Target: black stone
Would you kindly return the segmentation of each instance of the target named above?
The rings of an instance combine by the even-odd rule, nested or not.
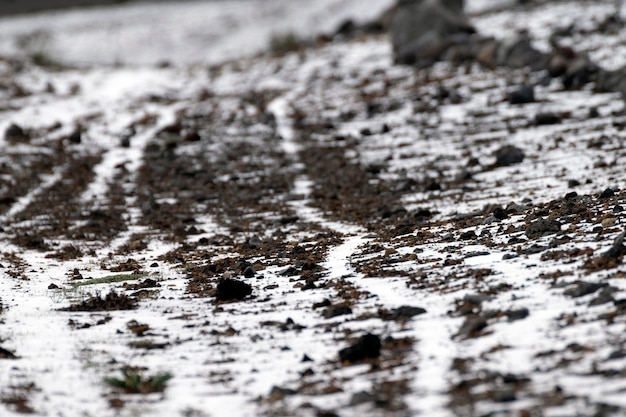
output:
[[[323,314],[324,318],[328,319],[331,318],[339,316],[344,315],[352,314],[352,310],[349,306],[345,305],[336,305],[334,306],[330,306],[325,309]]]
[[[602,258],[611,258],[620,260],[626,250],[626,248],[623,243],[626,236],[626,232],[621,232],[615,239],[613,243],[612,247],[602,254]]]
[[[5,130],[5,139],[14,139],[12,140],[18,139],[27,138],[27,136],[24,130],[18,125],[13,123]]]
[[[68,138],[71,144],[72,143],[76,144],[80,144],[82,140],[82,133],[80,129],[77,129],[73,132],[72,132]]]
[[[18,357],[12,352],[8,350],[1,347],[0,348],[0,359],[18,359]]]
[[[534,88],[533,86],[523,86],[509,93],[508,99],[509,103],[515,105],[522,104],[531,103],[535,101]]]
[[[493,210],[493,215],[496,219],[501,220],[507,219],[508,215],[507,211],[500,207],[498,207]]]
[[[251,278],[255,276],[256,274],[255,268],[250,265],[245,268],[243,272],[244,277],[249,278]]]
[[[609,198],[615,196],[615,193],[613,189],[609,188],[606,188],[599,196],[599,198],[602,199]]]
[[[455,336],[462,339],[471,338],[478,336],[481,331],[486,328],[488,324],[486,319],[478,314],[474,315],[468,316]]]
[[[524,160],[525,156],[524,152],[520,149],[514,146],[510,145],[506,145],[498,149],[495,153],[497,166],[506,166],[515,164],[520,163]]]
[[[509,310],[504,313],[507,317],[509,321],[514,321],[523,319],[529,316],[529,312],[528,308],[519,308],[521,309]]]
[[[244,282],[232,279],[224,279],[217,285],[216,300],[219,301],[237,300],[241,300],[252,293],[252,287],[248,284]]]
[[[376,358],[380,356],[380,353],[382,344],[379,336],[368,333],[360,338],[355,344],[339,351],[339,357],[342,362],[358,362],[370,358]]]
[[[477,236],[475,232],[473,231],[468,231],[461,234],[460,237],[461,240],[473,240],[477,238]]]
[[[607,283],[595,283],[580,281],[575,286],[564,291],[565,295],[575,298],[581,297],[595,292],[602,288],[609,286]]]
[[[530,239],[535,239],[539,238],[543,236],[557,233],[561,231],[561,224],[559,221],[552,219],[540,219],[528,226],[525,232],[526,236]]]
[[[557,115],[555,113],[549,112],[541,112],[543,113],[538,113],[535,117],[535,124],[538,125],[549,125],[558,124],[561,122],[561,118]]]

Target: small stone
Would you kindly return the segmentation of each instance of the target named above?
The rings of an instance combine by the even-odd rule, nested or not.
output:
[[[468,316],[455,336],[462,339],[473,338],[479,335],[480,331],[486,328],[488,323],[486,319],[479,315],[475,314],[475,315]]]
[[[375,402],[377,398],[376,395],[373,394],[366,391],[360,391],[358,392],[353,394],[350,401],[350,405],[352,406],[356,406],[362,404],[373,402]]]
[[[520,163],[524,160],[525,156],[524,152],[520,149],[514,146],[510,145],[505,145],[499,149],[495,152],[496,160],[496,166],[507,166],[515,164]]]
[[[525,232],[526,236],[530,239],[536,239],[548,235],[557,233],[561,231],[562,226],[560,222],[556,220],[552,219],[540,219],[527,227]]]
[[[564,294],[573,298],[581,297],[595,292],[604,287],[608,287],[608,283],[595,283],[580,281],[574,286],[564,291]]]
[[[47,287],[50,290],[59,289],[59,288],[56,284],[52,283]]]
[[[297,394],[297,391],[296,391],[292,389],[275,386],[273,386],[270,392],[269,397],[270,401],[278,401],[283,399],[288,396],[291,396]]]
[[[477,236],[475,232],[473,231],[466,231],[460,235],[460,239],[463,240],[473,240],[477,238]]]
[[[244,282],[233,279],[224,279],[217,285],[216,300],[218,301],[241,300],[252,293],[252,287],[248,284]]]
[[[530,86],[523,86],[509,93],[508,99],[509,103],[515,105],[522,104],[531,103],[535,101],[534,91],[534,87]]]
[[[5,136],[4,136],[6,140],[18,141],[23,140],[28,140],[29,138],[26,132],[18,125],[14,123],[13,122],[5,131]]]
[[[500,207],[498,207],[493,210],[493,215],[496,219],[501,220],[507,219],[508,215],[507,211]]]
[[[515,392],[511,388],[505,387],[507,388],[501,388],[494,391],[494,401],[499,403],[504,402],[511,402],[516,400],[517,398]]]
[[[18,357],[12,352],[8,350],[1,347],[0,348],[0,359],[18,359]]]
[[[523,319],[529,316],[529,312],[528,308],[519,308],[521,309],[509,310],[504,313],[507,317],[509,321],[514,321]]]
[[[609,303],[613,303],[615,300],[613,295],[618,290],[614,287],[609,286],[602,289],[598,295],[588,303],[589,306],[594,306],[601,305]]]
[[[82,134],[81,130],[77,128],[77,129],[72,132],[68,138],[69,142],[75,144],[80,144],[82,140]]]
[[[558,124],[561,122],[561,118],[557,115],[555,113],[549,112],[541,112],[543,113],[538,113],[535,117],[535,124],[538,125],[549,125]]]
[[[352,314],[352,310],[349,306],[345,305],[336,305],[334,306],[330,306],[324,310],[323,317],[327,319],[339,316],[344,315]]]
[[[361,361],[368,358],[376,358],[380,356],[382,344],[379,336],[368,333],[360,338],[355,344],[339,351],[339,357],[342,362],[348,362],[352,363]]]
[[[245,278],[251,278],[255,276],[256,274],[256,272],[253,266],[249,265],[251,266],[248,266],[244,269],[243,274]]]
[[[620,259],[626,250],[626,248],[623,243],[626,236],[626,231],[619,234],[615,239],[611,248],[601,255],[603,258],[607,258]]]
[[[613,189],[609,188],[608,188],[604,190],[599,196],[600,199],[604,199],[609,198],[615,196],[615,193]]]
[[[463,302],[479,305],[484,302],[492,299],[492,297],[488,295],[482,294],[466,294],[463,298]]]

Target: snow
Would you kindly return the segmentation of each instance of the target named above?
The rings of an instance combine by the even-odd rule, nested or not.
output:
[[[266,48],[272,35],[291,32],[303,37],[335,30],[340,23],[349,18],[362,21],[374,18],[392,4],[392,0],[369,0],[365,2],[357,0],[320,0],[312,2],[292,2],[281,0],[233,0],[229,1],[194,1],[160,2],[152,4],[136,4],[130,3],[112,6],[39,13],[35,15],[20,17],[15,16],[0,18],[3,35],[0,39],[0,53],[32,52],[44,52],[58,61],[81,64],[156,64],[161,62],[188,63],[215,63],[256,53]],[[19,42],[26,43],[26,48],[19,48]]]

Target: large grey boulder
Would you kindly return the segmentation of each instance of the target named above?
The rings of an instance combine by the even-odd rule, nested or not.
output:
[[[402,64],[429,65],[441,58],[450,46],[460,41],[475,31],[463,12],[464,0],[400,0],[390,27],[390,31],[395,61]]]

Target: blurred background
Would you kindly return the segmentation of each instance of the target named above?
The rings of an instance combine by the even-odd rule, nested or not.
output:
[[[106,65],[209,64],[253,54],[267,48],[273,36],[293,36],[304,38],[318,34],[334,32],[341,23],[349,19],[359,22],[374,19],[393,4],[394,0],[190,0],[183,1],[143,0],[0,0],[0,55],[9,56],[41,57],[56,62],[77,65],[102,64]]]

